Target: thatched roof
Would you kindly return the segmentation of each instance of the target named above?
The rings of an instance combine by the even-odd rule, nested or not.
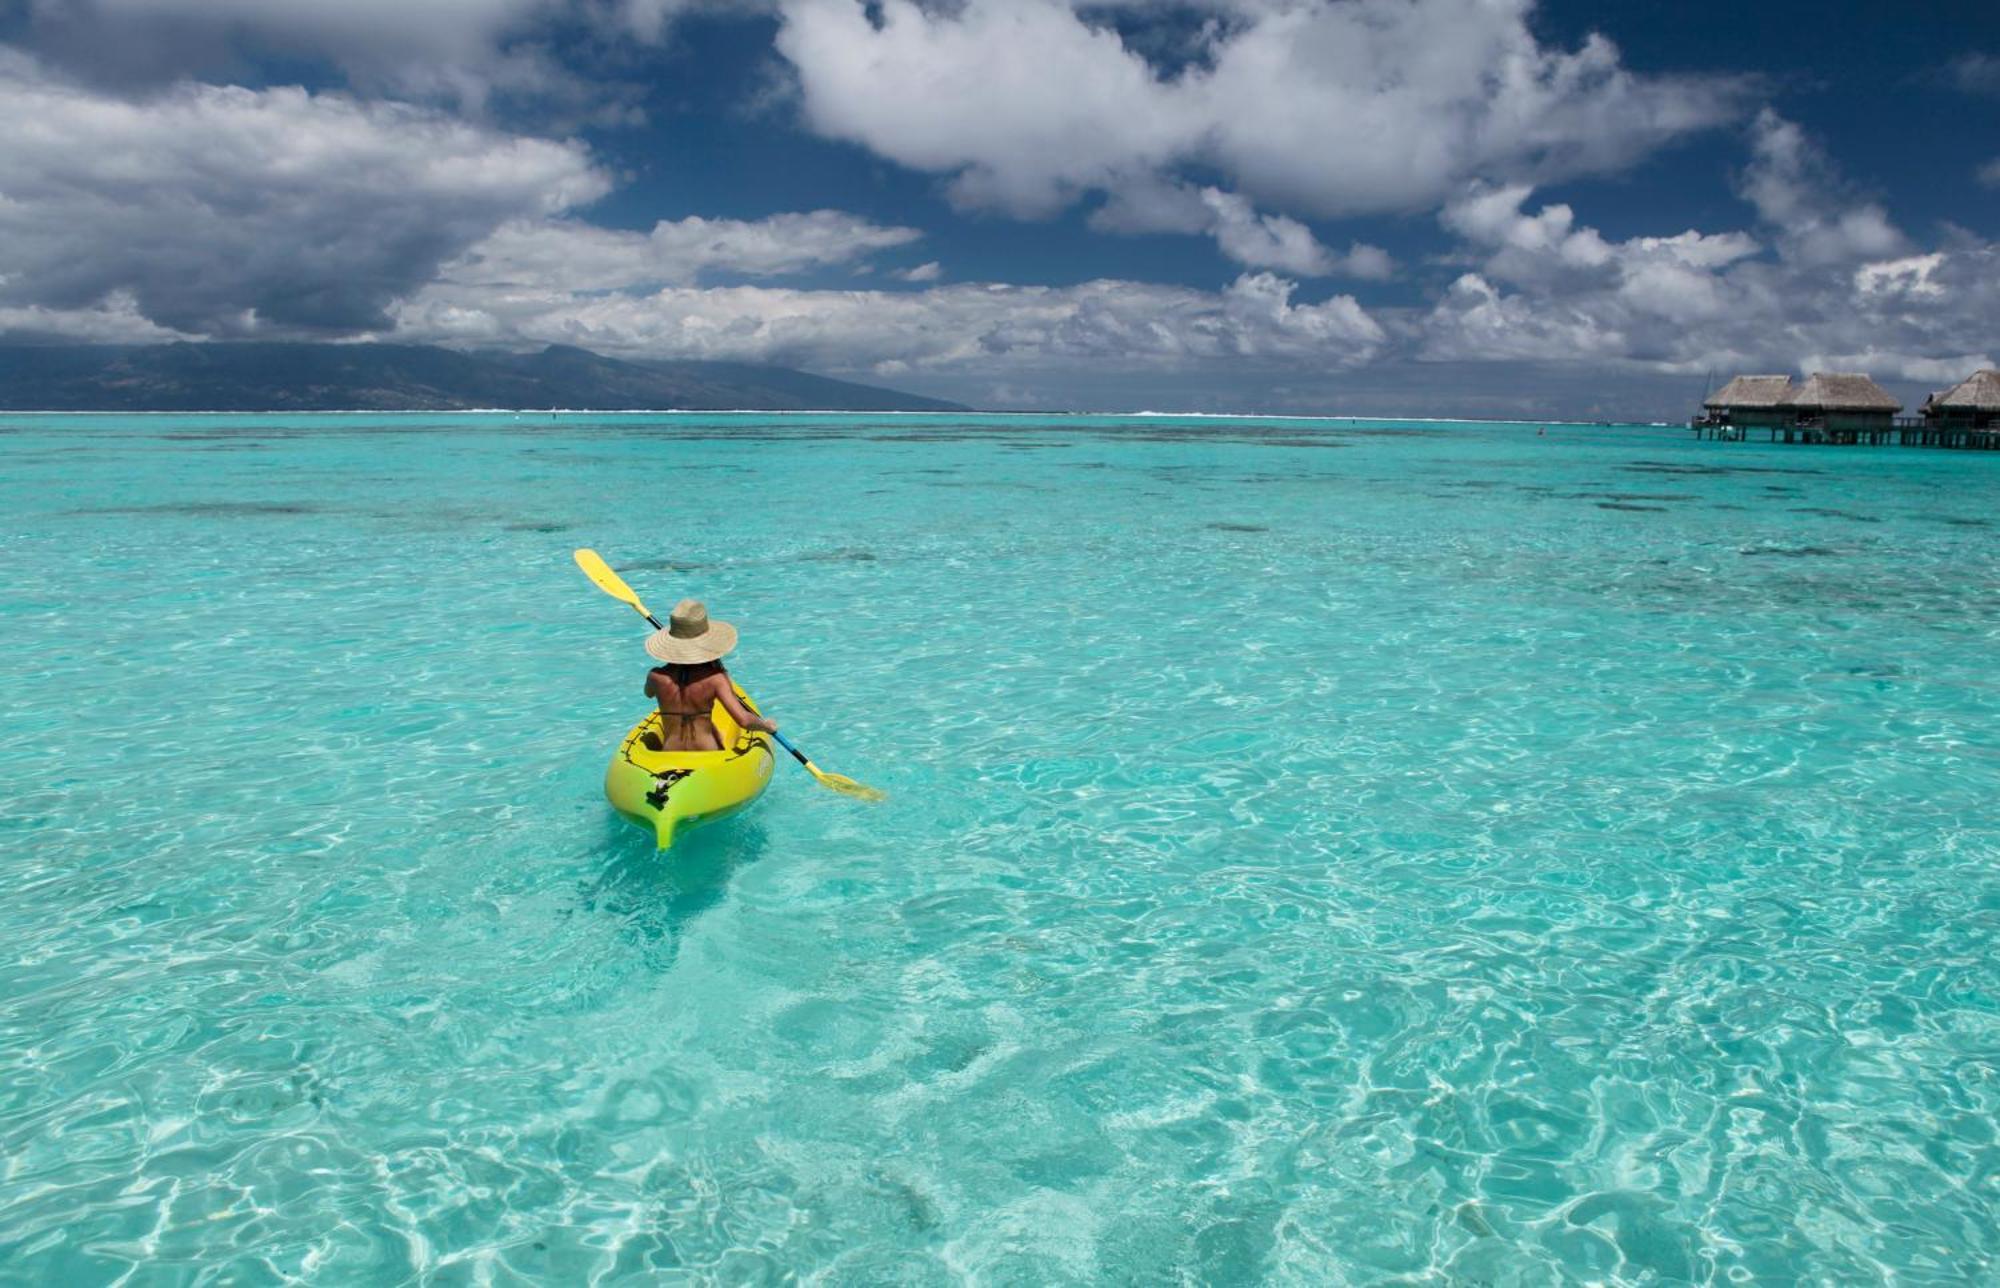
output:
[[[1930,405],[1940,409],[2000,412],[2000,371],[1986,369],[1977,372],[1950,390],[1934,395]]]
[[[1716,393],[1705,399],[1703,406],[1709,408],[1771,408],[1785,405],[1790,401],[1793,390],[1790,378],[1784,375],[1739,375],[1732,379]]]
[[[1794,393],[1791,399],[1793,405],[1806,410],[1831,411],[1895,412],[1901,410],[1901,403],[1865,374],[1817,372],[1810,377]]]

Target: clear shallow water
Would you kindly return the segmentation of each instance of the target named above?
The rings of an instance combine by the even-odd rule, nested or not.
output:
[[[2000,886],[1995,828],[2000,461],[1962,454],[1765,448],[1638,428],[932,417],[14,417],[0,434],[0,1280],[107,1281],[141,1263],[164,1281],[613,1281],[655,1274],[831,1282],[1990,1280],[2000,1239]],[[857,807],[788,770],[753,813],[695,834],[664,863],[601,799],[603,761],[642,703],[639,622],[572,569],[572,546],[598,546],[657,607],[693,593],[744,629],[736,673],[822,764],[889,789],[887,806]]]

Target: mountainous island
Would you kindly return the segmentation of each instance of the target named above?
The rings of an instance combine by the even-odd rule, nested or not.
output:
[[[285,342],[186,342],[156,345],[0,344],[0,410],[125,411],[264,411],[528,409],[629,410],[641,409],[746,410],[963,411],[962,405],[774,366],[706,361],[617,360],[572,346],[551,346],[534,353],[464,352],[432,346]]]

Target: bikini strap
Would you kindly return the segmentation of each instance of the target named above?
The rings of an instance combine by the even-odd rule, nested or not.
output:
[[[709,718],[709,711],[703,710],[690,712],[682,711],[667,711],[663,708],[659,711],[663,722],[670,717],[681,721],[683,731],[688,730],[694,720]],[[685,699],[685,688],[680,679],[673,676],[671,663],[654,668],[656,674],[665,673],[675,684]]]

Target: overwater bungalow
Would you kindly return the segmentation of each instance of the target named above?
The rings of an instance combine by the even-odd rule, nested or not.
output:
[[[1798,426],[1837,431],[1858,430],[1888,430],[1903,404],[1865,374],[1816,372],[1796,389],[1789,400]]]
[[[1749,430],[1762,428],[1768,441],[1816,444],[1879,444],[1891,442],[1946,446],[1967,445],[1944,440],[1952,435],[1926,434],[1914,419],[1898,421],[1901,403],[1866,374],[1817,371],[1796,385],[1787,376],[1765,375],[1737,376],[1703,403],[1703,415],[1689,424],[1704,438],[1741,441]]]
[[[1985,369],[1950,389],[1933,394],[1923,404],[1921,417],[1899,418],[1900,402],[1865,374],[1817,372],[1795,386],[1788,377],[1773,375],[1737,376],[1703,402],[1702,415],[1688,422],[1699,438],[1722,441],[1745,441],[1755,429],[1758,438],[1772,443],[1861,446],[1891,445],[2000,451],[2000,370]]]
[[[1704,418],[1711,425],[1741,427],[1765,427],[1793,424],[1794,416],[1790,403],[1794,388],[1789,377],[1784,375],[1738,375],[1703,402]]]
[[[1921,411],[1928,426],[1991,431],[2000,430],[2000,371],[1984,368],[1949,390],[1934,394],[1924,402]]]

